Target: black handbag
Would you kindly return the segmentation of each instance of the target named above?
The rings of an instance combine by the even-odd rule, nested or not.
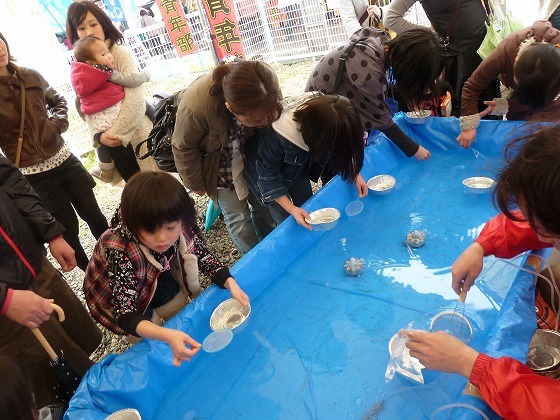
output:
[[[136,158],[142,160],[152,156],[160,170],[167,172],[177,172],[173,156],[171,142],[174,129],[178,104],[178,94],[173,94],[168,97],[163,99],[156,105],[153,120],[153,127],[148,137],[136,146],[135,151]],[[147,146],[147,152],[141,156],[140,149],[145,142]]]

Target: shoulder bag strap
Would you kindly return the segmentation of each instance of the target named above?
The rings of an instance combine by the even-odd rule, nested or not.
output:
[[[332,92],[332,94],[338,95],[341,82],[342,82],[342,75],[344,71],[347,58],[350,52],[362,38],[352,41],[340,56],[337,71],[335,82]]]
[[[488,0],[483,0],[484,5],[486,12],[487,15],[490,16],[492,15],[492,10]]]
[[[368,17],[367,9],[366,11],[358,20],[359,24],[362,25]],[[354,9],[354,14],[357,16],[358,11],[357,10],[355,0],[350,0],[352,1],[352,5]]]
[[[364,22],[365,22],[368,17],[368,12],[366,11],[359,19],[358,21],[361,26]]]
[[[456,0],[456,1],[453,13],[450,24],[448,28],[446,36],[443,42],[446,48],[449,44],[451,35],[452,35],[454,28],[458,15],[459,8],[461,1],[462,0]]]
[[[24,130],[25,112],[26,105],[25,100],[25,85],[22,79],[20,79],[21,89],[22,93],[21,94],[21,99],[22,103],[21,108],[20,127],[18,139],[16,156],[15,161],[15,166],[19,168],[23,143]]]

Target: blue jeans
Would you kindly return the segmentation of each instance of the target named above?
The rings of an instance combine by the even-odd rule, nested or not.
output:
[[[277,226],[273,219],[268,208],[259,204],[252,191],[245,200],[239,200],[235,191],[231,191],[227,189],[218,189],[218,203],[222,210],[227,230],[234,245],[242,255],[246,254],[251,249]]]

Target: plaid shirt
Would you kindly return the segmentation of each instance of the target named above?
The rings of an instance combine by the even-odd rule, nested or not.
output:
[[[234,149],[234,145],[238,140],[239,153],[244,154],[245,140],[245,127],[239,121],[235,119],[235,123],[236,125],[234,129],[229,129],[229,140],[226,146],[223,147],[221,153],[218,172],[217,188],[226,188],[232,191],[235,189],[233,183],[232,168],[231,163],[234,152],[238,152]]]
[[[117,212],[111,223],[111,228],[100,237],[96,245],[86,272],[83,289],[88,307],[94,319],[113,332],[119,335],[125,335],[129,333],[118,326],[118,318],[125,313],[135,312],[143,314],[150,302],[157,286],[157,279],[165,267],[161,270],[150,262],[137,241],[125,225],[121,223]],[[183,229],[183,234],[186,240],[187,248],[186,252],[193,254],[197,257],[199,270],[210,277],[214,283],[223,288],[225,281],[230,275],[229,270],[214,257],[199,238],[188,227]],[[188,296],[196,297],[202,290],[199,286],[197,290],[192,290],[183,274],[181,253],[186,251],[179,249],[170,260],[171,270],[178,273],[177,279],[182,278]],[[123,264],[119,280],[112,277],[112,273],[107,264],[106,255],[108,250],[117,250],[127,257]]]

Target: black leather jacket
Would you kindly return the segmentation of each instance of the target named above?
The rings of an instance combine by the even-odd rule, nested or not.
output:
[[[17,289],[24,289],[29,285],[41,268],[42,259],[45,252],[44,243],[48,242],[63,233],[64,229],[44,208],[40,200],[31,186],[18,169],[4,156],[0,155],[0,311],[3,307],[8,288]]]
[[[64,140],[60,135],[68,129],[68,116],[67,103],[63,96],[58,94],[39,73],[31,69],[17,67],[9,63],[10,76],[0,77],[0,147],[5,155],[10,161],[15,162],[20,125],[21,108],[21,92],[22,80],[25,85],[26,93],[26,107],[24,129],[24,139],[20,163],[22,168],[38,164],[55,155],[63,146]]]

